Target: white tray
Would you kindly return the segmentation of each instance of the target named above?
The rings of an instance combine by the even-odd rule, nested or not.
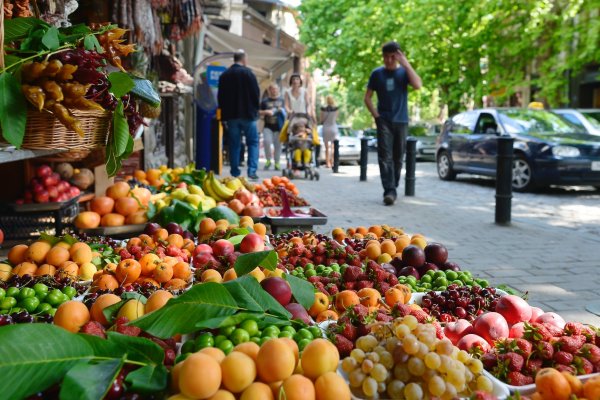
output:
[[[484,369],[484,375],[488,377],[494,383],[494,387],[498,385],[503,387],[512,394],[518,391],[520,394],[525,395],[533,394],[536,390],[536,385],[532,384],[520,386],[515,386],[505,383],[498,379],[488,371]],[[592,374],[576,376],[583,382],[584,382],[593,377],[600,375],[600,373],[594,373]]]

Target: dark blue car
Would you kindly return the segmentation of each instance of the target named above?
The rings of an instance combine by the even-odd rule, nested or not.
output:
[[[578,128],[559,116],[545,110],[518,108],[488,108],[478,110],[463,112],[447,120],[437,141],[436,157],[438,174],[442,180],[453,180],[458,173],[469,173],[496,177],[497,136],[508,135],[514,138],[513,191],[530,191],[536,188],[551,185],[590,185],[600,188],[600,138],[589,134],[577,132]]]

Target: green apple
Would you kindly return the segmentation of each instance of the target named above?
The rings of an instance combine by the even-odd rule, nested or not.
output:
[[[205,194],[201,187],[197,185],[190,185],[188,186],[188,190],[191,194],[200,195],[205,195]]]
[[[185,197],[185,202],[186,202],[192,205],[197,208],[198,208],[198,206],[202,201],[204,196],[197,194],[190,194]]]

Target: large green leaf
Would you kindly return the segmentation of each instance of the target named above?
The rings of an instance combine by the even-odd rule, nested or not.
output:
[[[160,364],[155,366],[148,365],[133,371],[128,374],[125,380],[129,385],[131,391],[147,393],[154,393],[162,391],[166,389],[167,385],[168,371],[164,365]]]
[[[105,360],[94,362],[81,362],[68,371],[61,385],[60,396],[60,400],[95,400],[103,398],[110,388],[113,382],[123,365],[123,358],[116,358],[114,359]]]
[[[25,98],[21,91],[21,87],[19,83],[12,74],[5,72],[0,75],[0,125],[4,139],[13,145],[18,148],[21,146],[25,132],[27,113],[27,106]]]
[[[222,327],[237,325],[247,319],[259,320],[265,315],[261,312],[242,312],[231,316],[227,316],[214,318],[201,321],[195,326],[199,329],[216,329]]]
[[[134,86],[131,90],[132,93],[147,103],[154,107],[160,106],[161,102],[160,97],[153,87],[151,82],[146,79],[131,76],[134,82]]]
[[[119,100],[116,108],[113,114],[113,131],[115,148],[116,148],[115,155],[120,156],[126,153],[128,145],[128,141],[130,137],[129,130],[126,118],[124,114],[124,107],[122,101]]]
[[[141,337],[136,337],[124,335],[116,332],[107,332],[107,340],[114,343],[117,346],[121,348],[128,361],[133,361],[145,363],[145,364],[158,365],[163,363],[164,355],[163,349],[157,344],[149,339]]]
[[[272,271],[276,268],[278,259],[277,253],[273,250],[262,251],[244,254],[237,257],[234,266],[237,276],[240,276],[248,273],[257,267],[260,266]]]
[[[264,290],[255,278],[249,275],[245,275],[237,279],[223,283],[226,288],[236,300],[238,305],[245,310],[259,312],[269,312],[278,316],[290,318],[291,314],[273,297]]]
[[[18,324],[0,328],[0,391],[2,399],[15,399],[24,398],[43,390],[60,381],[71,368],[80,362],[90,360],[93,356],[93,350],[86,340],[57,326],[48,324]]]
[[[315,296],[314,287],[311,283],[303,279],[294,276],[290,274],[283,275],[290,285],[292,292],[293,296],[299,304],[300,304],[307,310],[313,305]]]
[[[221,316],[233,315],[238,311],[242,311],[229,291],[220,283],[209,282],[196,285],[179,297],[169,300],[166,305],[158,310],[151,312],[132,322],[130,324],[139,327],[149,333],[162,338],[170,337],[178,333],[183,334],[192,332],[196,330],[195,325],[200,321]]]
[[[4,19],[4,39],[5,43],[7,43],[24,38],[27,36],[31,28],[41,25],[48,27],[49,25],[45,22],[39,19],[33,18],[15,18],[11,19]]]
[[[113,341],[101,338],[97,336],[86,334],[79,334],[79,336],[87,342],[91,347],[96,357],[111,358],[122,358],[124,354],[123,350],[118,344]]]
[[[123,72],[117,71],[119,72],[113,72],[108,75],[108,78],[111,84],[109,91],[117,98],[120,98],[131,91],[134,88],[135,84],[129,75]]]

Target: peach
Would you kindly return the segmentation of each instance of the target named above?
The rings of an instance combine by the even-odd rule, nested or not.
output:
[[[264,240],[260,234],[254,233],[248,233],[242,240],[240,244],[240,252],[247,253],[263,251],[265,247]]]

